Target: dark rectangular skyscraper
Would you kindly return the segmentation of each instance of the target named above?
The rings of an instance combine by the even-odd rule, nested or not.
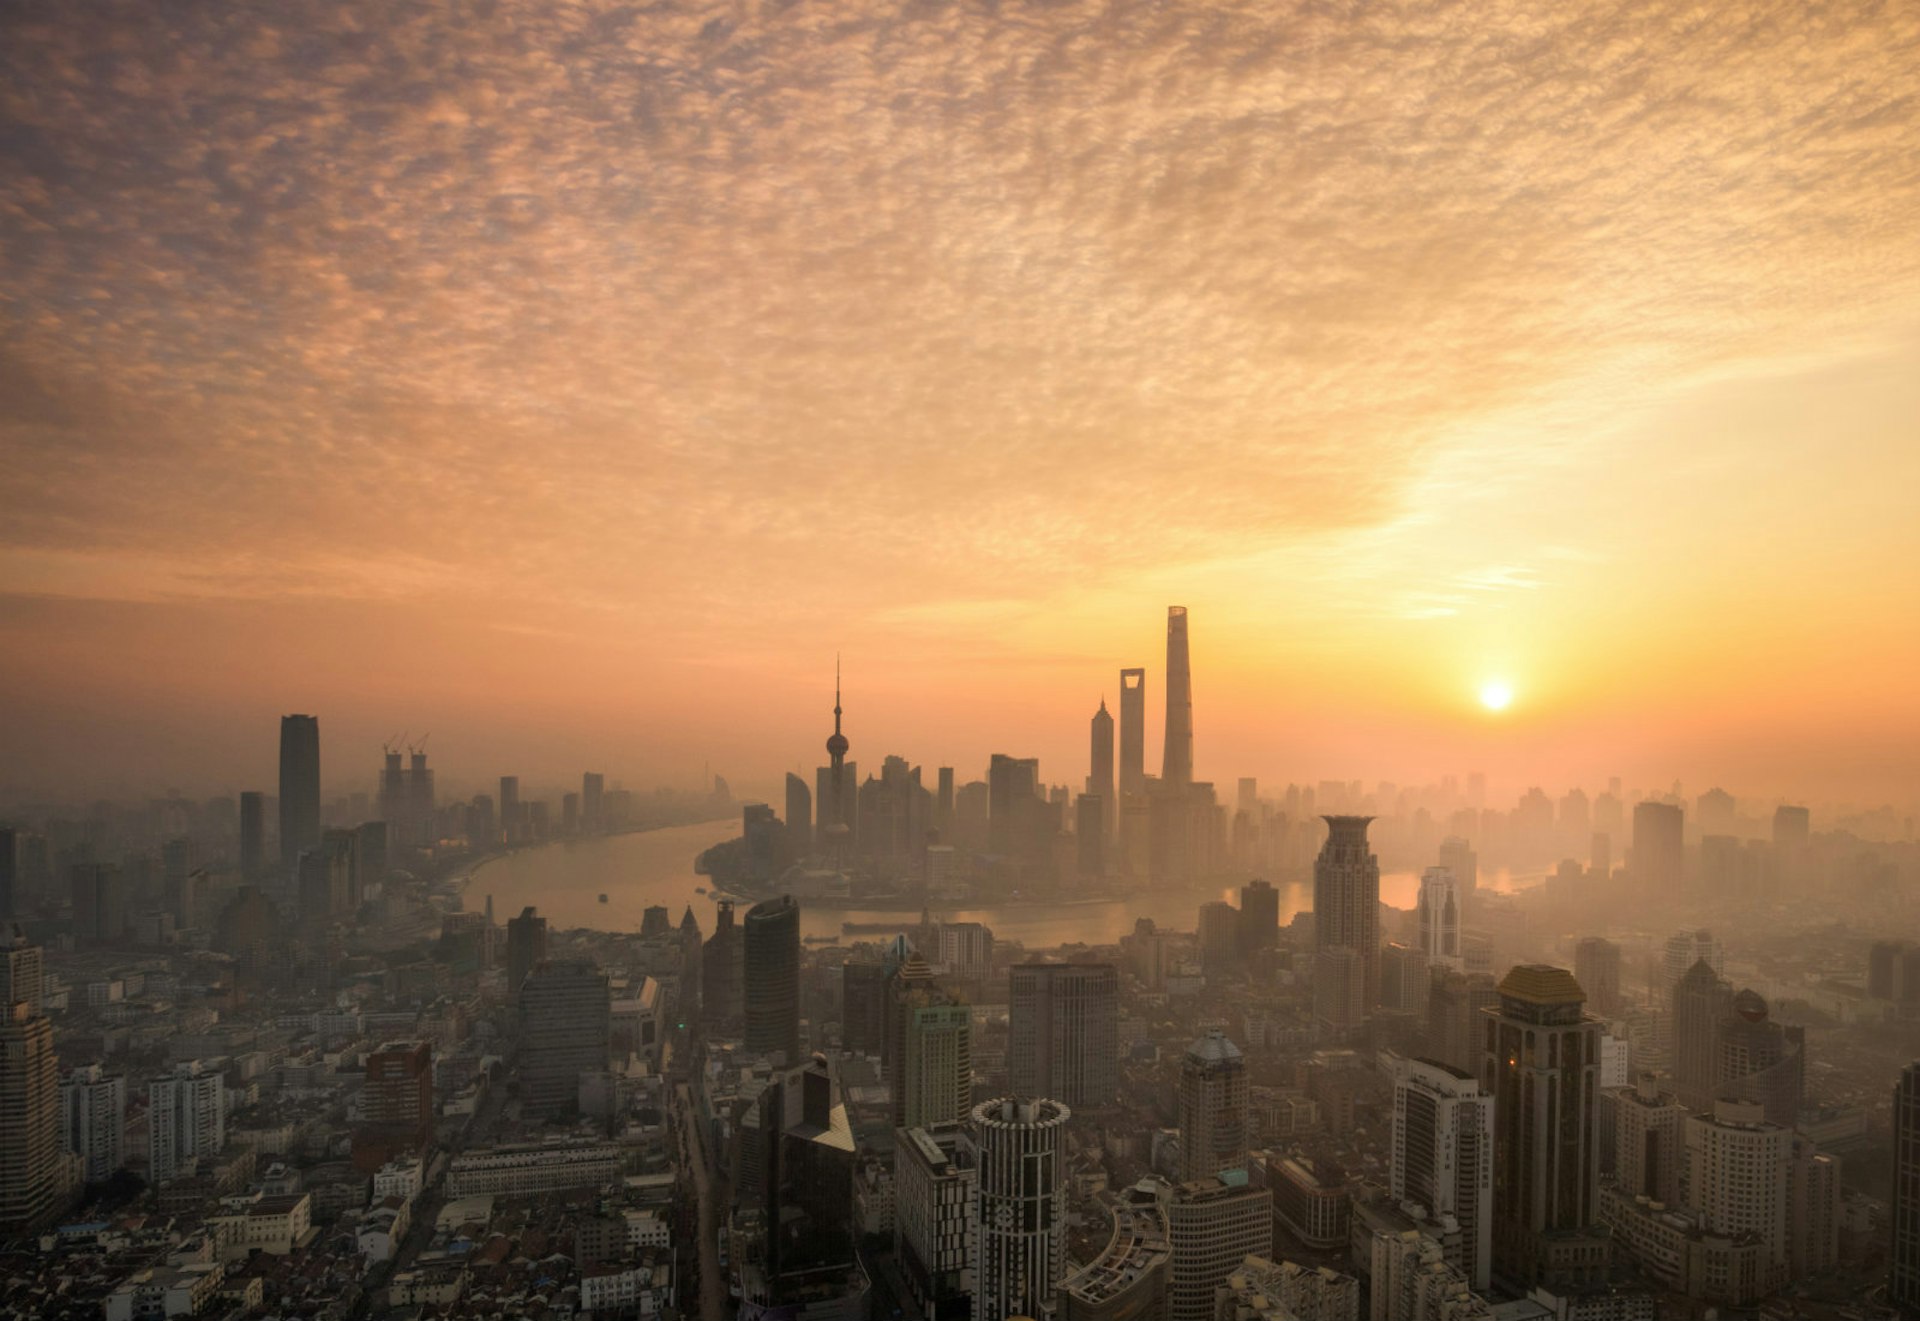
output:
[[[302,713],[282,717],[279,754],[279,850],[283,877],[292,877],[302,852],[319,844],[321,836],[320,783],[320,748],[317,718]]]
[[[1187,613],[1185,606],[1171,606],[1168,610],[1166,654],[1166,699],[1165,738],[1161,779],[1165,784],[1181,786],[1191,783],[1193,768],[1191,680],[1190,676]]]
[[[1121,794],[1132,795],[1144,792],[1144,742],[1145,668],[1129,668],[1120,670],[1119,778]]]
[[[1646,893],[1669,897],[1680,893],[1684,878],[1683,811],[1678,805],[1647,801],[1635,805],[1632,829],[1632,871],[1635,880]]]
[[[1113,1104],[1118,1078],[1118,1019],[1117,974],[1112,964],[1020,964],[1010,971],[1008,1070],[1013,1092],[1022,1097],[1047,1097],[1076,1108],[1094,1108]]]
[[[1906,1066],[1894,1090],[1892,1115],[1893,1153],[1889,1301],[1906,1316],[1920,1314],[1920,1061]]]
[[[517,776],[502,776],[499,780],[499,804],[500,836],[509,844],[518,842],[523,833],[521,827],[522,809],[519,798],[519,781]]]
[[[239,861],[242,880],[250,884],[259,881],[265,865],[264,795],[257,791],[245,791],[239,797]]]
[[[800,1060],[799,1005],[800,916],[799,904],[789,895],[757,903],[746,915],[743,924],[745,952],[745,1047],[751,1051],[766,1053],[782,1052],[789,1066]]]

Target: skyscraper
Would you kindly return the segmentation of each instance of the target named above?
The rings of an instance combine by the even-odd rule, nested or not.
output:
[[[1791,1208],[1790,1189],[1793,1130],[1767,1122],[1763,1106],[1755,1103],[1719,1098],[1708,1113],[1687,1118],[1685,1198],[1710,1232],[1736,1237],[1751,1236],[1765,1246],[1770,1276],[1760,1283],[1763,1292],[1785,1285],[1789,1262],[1787,1239]]]
[[[1390,1186],[1396,1202],[1417,1201],[1435,1217],[1451,1215],[1461,1230],[1460,1270],[1474,1290],[1483,1293],[1489,1288],[1492,1262],[1494,1103],[1471,1073],[1433,1060],[1401,1060],[1396,1072]]]
[[[62,1211],[70,1193],[67,1162],[60,1142],[58,1072],[50,1020],[36,1008],[36,1000],[18,998],[0,1008],[0,1232],[27,1233],[44,1227]]]
[[[1071,1109],[1054,1099],[1004,1097],[973,1107],[966,1137],[976,1175],[974,1229],[977,1242],[975,1316],[996,1318],[1049,1316],[1053,1310],[1055,1292],[1068,1267],[1067,1240],[1068,1189],[1063,1160],[1064,1131]]]
[[[279,846],[282,878],[292,878],[302,852],[319,844],[321,836],[320,783],[320,747],[317,717],[296,713],[282,717],[279,750]]]
[[[531,1116],[549,1119],[577,1112],[580,1075],[606,1072],[610,1060],[611,994],[608,979],[590,960],[545,960],[528,973],[519,995],[522,1029],[519,1071],[524,1109]]]
[[[1277,948],[1279,941],[1279,895],[1274,886],[1262,879],[1256,879],[1243,886],[1240,892],[1240,933],[1243,952],[1247,954]]]
[[[1735,993],[1720,1023],[1714,1045],[1713,1100],[1736,1099],[1760,1104],[1770,1124],[1791,1130],[1799,1123],[1805,1077],[1804,1028],[1773,1023],[1766,1000],[1751,988]]]
[[[580,804],[581,824],[584,833],[601,833],[606,829],[605,810],[605,782],[603,773],[583,772]]]
[[[1244,1058],[1239,1048],[1220,1031],[1214,1029],[1191,1044],[1183,1057],[1179,1087],[1179,1115],[1182,1179],[1191,1180],[1233,1171],[1245,1171],[1248,1150],[1250,1093]]]
[[[1460,941],[1460,911],[1457,883],[1451,871],[1444,867],[1428,867],[1423,874],[1417,900],[1418,947],[1431,965],[1462,966],[1462,951]]]
[[[94,945],[118,941],[126,931],[127,881],[119,865],[97,863],[77,863],[70,872],[73,931],[77,944]]]
[[[800,908],[793,896],[785,895],[759,902],[747,912],[743,924],[745,969],[744,986],[745,1047],[750,1051],[765,1053],[781,1052],[789,1066],[801,1062],[799,1020]]]
[[[1632,852],[1632,875],[1644,892],[1665,897],[1679,895],[1684,882],[1683,809],[1674,804],[1647,801],[1636,804],[1633,814]]]
[[[1103,877],[1107,870],[1107,851],[1109,811],[1107,802],[1096,794],[1084,793],[1075,802],[1075,825],[1077,868],[1082,877],[1092,879]]]
[[[1026,1097],[1052,1097],[1071,1107],[1096,1108],[1113,1104],[1118,1074],[1118,990],[1116,969],[1110,964],[1021,964],[1010,970],[1008,1069],[1012,1091]]]
[[[1125,668],[1119,674],[1120,710],[1119,735],[1119,790],[1122,795],[1137,795],[1145,792],[1144,752],[1145,668]]]
[[[1695,962],[1671,992],[1671,1044],[1675,1090],[1681,1101],[1693,1110],[1709,1110],[1717,1092],[1719,1037],[1722,1023],[1732,1011],[1733,991],[1704,958]]]
[[[1588,1004],[1602,1017],[1617,1013],[1623,1004],[1621,993],[1621,950],[1619,945],[1602,937],[1590,936],[1582,939],[1575,945],[1575,978],[1588,995]]]
[[[776,1315],[814,1315],[803,1310],[808,1304],[847,1300],[859,1310],[823,1311],[818,1315],[865,1316],[856,1257],[853,1186],[855,1146],[838,1079],[825,1056],[815,1056],[811,1061],[779,1070],[757,1101],[764,1173],[759,1185],[765,1224],[765,1275],[768,1298],[751,1300],[796,1310]]]
[[[40,946],[30,942],[17,925],[6,928],[5,944],[0,944],[0,1018],[4,1017],[5,1008],[17,1002],[27,1003],[30,1016],[40,1016],[44,1011],[45,977],[43,952]]]
[[[962,1000],[930,978],[906,977],[912,962],[895,973],[890,1014],[894,1042],[889,1054],[888,1071],[895,1128],[911,1128],[963,1122],[972,1104],[971,1008]]]
[[[1115,724],[1102,699],[1100,707],[1090,721],[1090,771],[1086,785],[1086,794],[1097,796],[1102,806],[1102,838],[1112,837],[1118,821],[1115,763]]]
[[[538,915],[534,906],[527,906],[517,918],[509,919],[507,926],[507,994],[509,1002],[517,1003],[527,974],[546,957],[547,939],[547,919]]]
[[[0,921],[4,921],[24,912],[26,900],[22,885],[19,832],[15,827],[0,825]]]
[[[1364,1015],[1377,1003],[1379,994],[1379,867],[1366,838],[1370,816],[1323,816],[1330,832],[1315,862],[1314,881],[1315,943],[1320,954],[1346,952],[1358,963],[1360,993],[1359,1012]],[[1338,1029],[1352,1028],[1350,1004],[1337,1014],[1322,1013],[1316,996],[1316,1014]]]
[[[105,1182],[125,1161],[126,1078],[106,1072],[98,1063],[78,1067],[60,1084],[59,1121],[61,1146],[81,1159],[81,1177],[88,1183]]]
[[[1478,856],[1468,839],[1458,836],[1450,836],[1442,841],[1438,854],[1438,864],[1446,868],[1454,877],[1463,914],[1471,907],[1477,888]]]
[[[1894,1090],[1892,1112],[1893,1162],[1890,1208],[1891,1232],[1889,1302],[1908,1317],[1920,1315],[1920,1062],[1905,1067]]]
[[[520,798],[520,784],[517,776],[504,775],[499,778],[499,820],[501,840],[510,845],[519,842],[524,836],[523,821],[524,813]]]
[[[240,838],[239,843],[239,866],[243,882],[250,884],[258,883],[263,877],[266,862],[265,847],[265,810],[264,795],[258,791],[241,792],[239,803]]]
[[[971,1220],[976,1194],[976,1179],[962,1122],[938,1126],[896,1130],[894,1143],[895,1249],[908,1285],[923,1313],[929,1316],[967,1316],[972,1299],[974,1264],[971,1250],[974,1230]]]
[[[355,1167],[370,1173],[404,1152],[426,1155],[432,1144],[434,1127],[433,1054],[431,1043],[425,1040],[389,1041],[367,1056],[361,1100],[361,1124],[353,1135],[352,1150]]]
[[[988,780],[989,792],[988,847],[993,853],[1030,861],[1037,861],[1043,845],[1042,833],[1045,822],[1038,760],[996,753],[991,755]]]
[[[1213,1321],[1216,1289],[1248,1257],[1272,1250],[1274,1231],[1274,1203],[1268,1188],[1251,1183],[1243,1169],[1221,1175],[1186,1180],[1173,1188],[1165,1204],[1171,1253],[1167,1321]]]
[[[739,927],[735,923],[732,901],[722,900],[717,903],[715,929],[701,950],[701,1012],[710,1032],[728,1032],[741,1021],[744,1011],[744,954]],[[879,1050],[876,1036],[873,1051]]]
[[[785,780],[785,824],[790,854],[796,860],[811,856],[813,848],[813,829],[812,796],[803,778],[789,771]]]
[[[1168,608],[1166,655],[1166,714],[1164,726],[1165,738],[1161,778],[1166,785],[1183,788],[1193,781],[1193,733],[1187,609],[1183,605]]]
[[[1622,1089],[1615,1095],[1615,1177],[1622,1191],[1629,1197],[1645,1196],[1670,1206],[1678,1206],[1685,1160],[1684,1125],[1690,1111],[1674,1096],[1659,1090],[1657,1078],[1651,1073],[1641,1073],[1633,1088]]]
[[[1610,1244],[1603,1228],[1597,1228],[1599,1148],[1595,1129],[1601,1023],[1584,1013],[1584,993],[1570,971],[1547,965],[1517,965],[1499,984],[1499,1007],[1486,1011],[1490,1021],[1481,1071],[1483,1088],[1495,1099],[1495,1134],[1493,1171],[1494,1261],[1498,1273],[1528,1287],[1581,1287],[1605,1280]]]

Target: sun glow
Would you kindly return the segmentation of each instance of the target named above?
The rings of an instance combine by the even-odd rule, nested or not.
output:
[[[1479,700],[1484,707],[1491,711],[1502,711],[1510,705],[1513,699],[1513,691],[1511,685],[1504,680],[1492,679],[1483,683],[1479,691]]]

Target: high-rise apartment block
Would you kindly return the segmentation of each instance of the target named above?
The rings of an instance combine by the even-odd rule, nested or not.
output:
[[[1676,1097],[1660,1091],[1654,1074],[1642,1073],[1633,1087],[1614,1094],[1615,1130],[1615,1181],[1628,1197],[1644,1196],[1670,1207],[1680,1204],[1685,1164],[1685,1123],[1691,1112]]]
[[[1487,1290],[1492,1269],[1494,1101],[1471,1073],[1432,1060],[1418,1059],[1398,1063],[1395,1081],[1390,1189],[1396,1202],[1417,1202],[1435,1217],[1452,1216],[1460,1229],[1459,1269],[1475,1291]]]
[[[1012,1091],[1019,1096],[1052,1098],[1072,1108],[1096,1108],[1113,1104],[1118,1078],[1118,978],[1113,964],[1021,964],[1010,973],[1008,1068]]]
[[[77,1155],[81,1163],[81,1177],[88,1183],[106,1182],[126,1161],[125,1142],[127,1090],[125,1077],[107,1072],[97,1063],[76,1068],[60,1085],[59,1124],[62,1149]]]
[[[195,1060],[178,1065],[172,1075],[151,1081],[148,1088],[149,1164],[148,1181],[157,1186],[194,1170],[199,1161],[214,1158],[224,1149],[226,1137],[226,1094],[223,1074]]]
[[[1191,1043],[1182,1061],[1178,1095],[1182,1179],[1191,1180],[1246,1169],[1250,1132],[1250,1094],[1244,1057],[1237,1046],[1216,1029]]]
[[[1789,1266],[1790,1184],[1793,1131],[1767,1121],[1765,1107],[1752,1101],[1718,1100],[1709,1114],[1690,1116],[1686,1122],[1685,1201],[1709,1232],[1753,1240],[1763,1246],[1766,1275],[1759,1283],[1759,1292],[1771,1291],[1785,1285]]]

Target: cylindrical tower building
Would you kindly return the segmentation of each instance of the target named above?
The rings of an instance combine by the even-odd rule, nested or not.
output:
[[[977,1180],[973,1233],[977,1236],[975,1314],[982,1317],[1043,1316],[1052,1312],[1057,1286],[1067,1270],[1067,1196],[1062,1149],[1064,1128],[1071,1113],[1067,1106],[1051,1099],[1002,1097],[972,1108],[967,1136],[973,1152]]]

